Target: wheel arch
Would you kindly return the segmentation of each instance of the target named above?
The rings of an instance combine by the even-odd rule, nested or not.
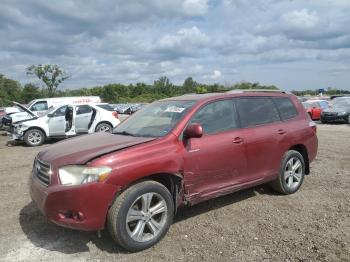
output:
[[[180,197],[184,194],[183,185],[183,178],[181,174],[178,174],[163,172],[161,173],[156,173],[144,176],[131,182],[125,186],[118,192],[117,193],[115,197],[117,197],[124,191],[128,188],[138,183],[149,180],[151,181],[155,181],[161,184],[167,188],[173,197],[174,205],[175,214],[177,211],[177,207],[183,202],[179,201],[179,195]]]
[[[305,163],[305,174],[309,174],[310,173],[310,169],[308,153],[306,146],[302,144],[298,144],[293,146],[288,150],[294,150],[298,152],[303,156]]]
[[[40,130],[44,135],[44,139],[45,139],[49,136],[48,135],[44,129],[40,127],[36,126],[32,126],[34,127],[29,127],[28,129],[24,131],[23,136],[24,138],[24,136],[27,132],[31,130],[36,129]]]

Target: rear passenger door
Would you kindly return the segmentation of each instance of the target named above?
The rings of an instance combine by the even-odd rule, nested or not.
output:
[[[246,165],[245,151],[243,142],[240,138],[240,131],[236,117],[236,112],[234,103],[231,99],[212,102],[199,109],[190,120],[189,124],[198,123],[203,127],[203,136],[200,138],[194,138],[184,141],[184,171],[186,188],[190,196],[192,204],[205,199],[229,191],[236,185],[240,177],[245,175]]]
[[[241,178],[241,183],[265,180],[276,176],[278,173],[281,160],[283,154],[280,145],[287,130],[284,129],[280,119],[279,112],[271,97],[242,97],[237,100],[237,105],[240,121],[242,128],[242,138],[244,139],[247,156],[248,169],[247,175]]]
[[[77,133],[87,133],[88,131],[88,127],[91,120],[92,112],[92,110],[90,106],[88,105],[81,105],[76,107],[77,108],[75,120],[75,129]]]

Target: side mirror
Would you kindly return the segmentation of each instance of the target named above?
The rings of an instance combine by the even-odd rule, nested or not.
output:
[[[48,115],[47,113],[47,117],[51,118],[55,115],[53,113],[49,113]]]
[[[184,136],[187,138],[198,138],[202,137],[203,133],[203,129],[201,125],[197,123],[195,123],[188,126],[187,127],[184,132]]]

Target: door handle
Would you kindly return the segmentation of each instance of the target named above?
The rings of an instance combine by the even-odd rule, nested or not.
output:
[[[231,141],[235,144],[239,144],[243,142],[244,140],[241,138],[239,137],[237,137],[233,139],[235,140]]]
[[[276,132],[281,135],[288,133],[284,130],[282,129],[281,129],[280,129]]]

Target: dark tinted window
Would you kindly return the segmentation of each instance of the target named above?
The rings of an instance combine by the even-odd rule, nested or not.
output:
[[[221,101],[213,102],[201,108],[194,116],[189,123],[197,123],[201,124],[203,128],[204,134],[211,134],[223,131],[237,128],[237,123],[235,119],[235,111],[234,104],[232,100],[223,100]]]
[[[39,102],[38,102],[31,106],[30,110],[33,111],[46,111],[48,108],[47,102],[45,101],[41,101]]]
[[[242,98],[238,99],[237,103],[242,127],[246,127],[264,124],[275,122],[280,120],[278,112],[271,98],[262,98]]]
[[[91,113],[92,111],[91,107],[87,105],[80,105],[82,106],[78,106],[77,115]]]
[[[54,117],[63,116],[65,116],[65,114],[67,106],[63,106],[59,108],[53,113]]]
[[[97,106],[108,111],[114,111],[114,109],[111,105],[107,104],[98,104]]]
[[[297,116],[297,111],[294,105],[290,99],[288,98],[274,98],[274,100],[279,111],[281,116],[282,120],[286,120],[294,117]]]

